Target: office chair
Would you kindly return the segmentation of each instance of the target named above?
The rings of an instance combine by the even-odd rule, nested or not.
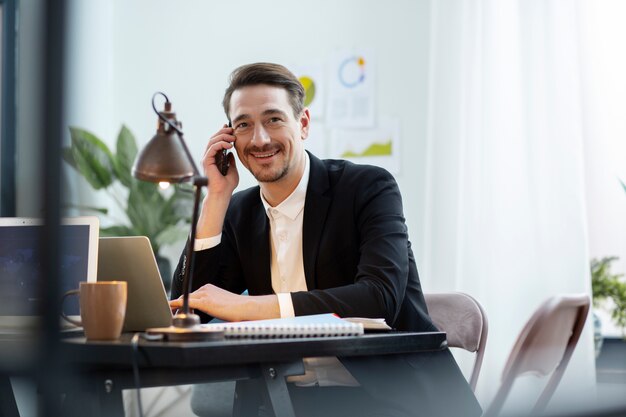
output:
[[[197,416],[202,417],[232,417],[236,382],[234,381],[224,381],[222,382],[216,382],[199,384],[193,385],[190,405],[193,413]]]
[[[590,298],[585,294],[556,295],[546,300],[535,312],[523,328],[508,358],[503,372],[501,385],[493,401],[485,413],[483,417],[493,417],[499,414],[516,378],[524,374],[533,373],[540,376],[551,376],[533,409],[531,414],[536,414],[543,411],[557,388],[579,339],[590,307]]]
[[[488,322],[486,314],[480,304],[473,298],[466,294],[457,292],[451,293],[438,293],[424,294],[425,299],[429,314],[435,325],[442,331],[447,332],[448,347],[459,348],[476,353],[473,369],[469,381],[471,389],[475,391],[476,386],[483,360],[488,333]]]

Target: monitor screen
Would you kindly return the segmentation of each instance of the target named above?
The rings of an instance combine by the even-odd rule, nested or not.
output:
[[[43,226],[36,224],[24,225],[0,225],[0,316],[36,316],[40,310],[39,301],[42,297],[42,287],[39,280],[46,280],[46,273],[42,268],[42,258],[40,238]],[[90,270],[94,267],[93,252],[91,236],[94,228],[89,224],[63,224],[61,228],[60,255],[60,277],[62,293],[78,288],[81,281],[91,281],[95,280]],[[75,316],[79,314],[79,306],[78,297],[70,297],[64,303],[63,310],[66,314]]]

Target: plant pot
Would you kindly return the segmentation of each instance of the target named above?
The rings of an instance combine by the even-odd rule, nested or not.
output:
[[[618,384],[626,384],[626,339],[618,337],[605,337],[602,350],[599,356],[596,360],[596,373],[597,381],[601,383]]]
[[[593,311],[593,318],[594,340],[594,346],[595,356],[597,359],[600,354],[602,347],[604,339],[602,335],[602,325],[600,317]]]

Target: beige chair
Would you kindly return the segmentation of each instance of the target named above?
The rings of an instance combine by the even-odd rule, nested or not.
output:
[[[488,324],[487,317],[481,305],[473,298],[466,294],[458,292],[451,293],[436,293],[424,294],[429,314],[435,325],[442,331],[447,332],[448,347],[459,348],[476,353],[473,369],[469,381],[470,387],[475,390],[483,359],[488,333]]]
[[[590,299],[585,293],[574,295],[560,295],[554,296],[545,301],[532,316],[522,330],[509,356],[503,372],[501,385],[494,399],[483,416],[492,417],[499,414],[516,378],[522,374],[532,373],[542,376],[551,376],[533,409],[532,414],[542,413],[557,387],[562,377],[580,337],[590,306]]]

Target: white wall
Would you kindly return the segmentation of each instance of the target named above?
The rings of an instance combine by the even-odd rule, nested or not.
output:
[[[156,120],[150,102],[153,92],[163,91],[168,95],[184,127],[185,135],[193,154],[199,158],[207,140],[225,121],[221,101],[231,71],[239,65],[257,61],[279,62],[288,66],[315,63],[326,64],[336,48],[372,47],[376,57],[377,87],[377,115],[396,116],[401,120],[402,159],[398,181],[404,196],[407,221],[414,243],[421,232],[419,223],[423,180],[424,154],[422,150],[425,134],[428,28],[428,2],[409,0],[386,2],[371,0],[297,2],[286,0],[267,2],[240,0],[225,2],[192,1],[178,2],[174,8],[169,0],[97,0],[71,1],[70,43],[68,123],[90,129],[112,146],[121,123],[126,123],[142,145],[154,134]],[[83,199],[94,199],[90,190],[79,187],[74,190]],[[245,171],[239,187],[247,187],[255,183],[252,177]],[[318,121],[312,129],[325,129]],[[420,248],[416,247],[416,254],[419,260]]]

